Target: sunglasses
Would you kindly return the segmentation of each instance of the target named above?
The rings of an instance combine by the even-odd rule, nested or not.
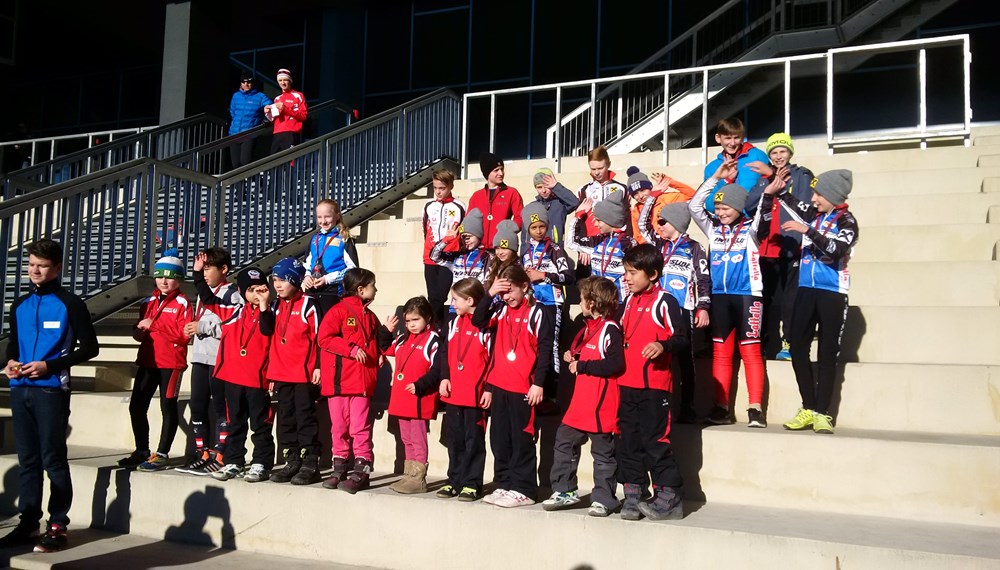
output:
[[[251,84],[254,82],[251,80],[241,80],[241,84]]]

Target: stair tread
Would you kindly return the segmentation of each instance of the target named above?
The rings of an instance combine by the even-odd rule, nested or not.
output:
[[[836,427],[836,440],[854,439],[921,444],[949,445],[992,448],[1000,448],[1000,436],[968,434],[956,434],[910,431],[877,430],[858,428]],[[782,427],[780,418],[772,418],[767,428],[761,429],[757,428],[751,429],[741,424],[705,427],[705,433],[710,435],[719,433],[734,434],[750,437],[759,435],[763,437],[818,437],[809,430],[797,431],[786,430]],[[687,426],[679,425],[673,429],[692,429]],[[833,438],[824,438],[820,440],[833,441]]]

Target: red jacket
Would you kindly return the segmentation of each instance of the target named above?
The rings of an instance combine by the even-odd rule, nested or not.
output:
[[[434,419],[438,398],[438,388],[440,377],[440,339],[436,332],[429,328],[417,335],[406,333],[400,336],[387,350],[386,355],[395,357],[395,368],[391,390],[388,413],[396,417],[414,419]],[[410,384],[415,384],[416,394],[412,395],[404,389]]]
[[[148,318],[153,320],[148,330],[142,331],[136,328],[133,335],[140,343],[136,362],[140,367],[182,370],[187,369],[187,357],[189,338],[183,331],[184,326],[193,320],[192,309],[186,297],[180,294],[178,289],[162,297],[158,290],[145,300],[140,310],[140,321]]]
[[[373,396],[377,380],[377,373],[383,354],[379,340],[381,334],[388,335],[375,314],[363,304],[359,297],[353,295],[346,297],[327,312],[321,322],[318,335],[318,342],[320,350],[321,392],[322,396]],[[356,350],[364,349],[369,359],[363,365],[354,358]]]
[[[542,386],[552,362],[550,356],[554,339],[554,326],[539,305],[531,305],[526,301],[516,308],[512,308],[502,301],[495,302],[487,295],[478,305],[472,319],[472,325],[479,328],[494,328],[494,357],[487,369],[487,383],[510,392],[527,394],[532,385]]]
[[[279,115],[273,119],[274,127],[273,132],[276,134],[282,132],[288,132],[301,133],[304,121],[307,119],[307,107],[306,100],[303,94],[297,91],[291,90],[282,93],[275,97],[274,102],[276,103],[280,101],[283,105],[283,109]]]
[[[521,213],[523,206],[523,201],[518,191],[514,188],[501,184],[495,191],[491,202],[490,197],[490,191],[486,188],[478,189],[469,200],[468,210],[479,209],[483,214],[483,224],[484,234],[482,242],[484,248],[491,249],[497,226],[503,219],[512,219],[520,229],[522,224]]]
[[[625,304],[624,314],[621,320],[625,345],[625,371],[618,381],[619,386],[642,389],[653,389],[672,392],[672,378],[671,369],[672,353],[689,347],[688,327],[683,319],[676,298],[655,284],[645,291],[630,295]],[[651,360],[641,356],[642,349],[651,342],[659,342],[665,350],[659,357]]]
[[[618,433],[619,392],[617,378],[625,368],[622,330],[616,322],[600,319],[590,319],[571,344],[571,350],[577,360],[577,374],[572,399],[561,422],[580,431],[591,433]]]
[[[473,326],[471,315],[456,315],[448,326],[448,342],[443,344],[447,354],[442,360],[442,379],[451,380],[451,396],[442,399],[443,402],[459,406],[478,408],[486,382],[486,371],[489,363],[492,340],[490,332]]]
[[[290,299],[277,299],[272,302],[270,310],[263,312],[260,319],[261,334],[271,337],[269,360],[266,375],[267,380],[294,383],[310,383],[313,371],[318,368],[317,355],[317,338],[319,318],[315,301],[310,297],[306,297],[299,291]]]
[[[256,305],[243,304],[236,307],[228,318],[222,322],[222,334],[214,374],[219,379],[236,385],[260,389],[267,389],[266,371],[268,364],[270,337],[261,333],[260,325],[261,312]]]

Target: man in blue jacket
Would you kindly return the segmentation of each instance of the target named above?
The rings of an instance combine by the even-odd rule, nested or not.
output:
[[[70,368],[93,358],[100,352],[89,310],[81,299],[62,288],[59,279],[63,257],[61,245],[51,240],[41,239],[26,247],[29,256],[28,275],[32,285],[29,293],[15,300],[9,312],[10,332],[5,373],[10,380],[10,398],[19,466],[19,499],[20,521],[13,531],[0,540],[0,547],[29,543],[37,539],[42,515],[43,469],[50,479],[49,517],[46,531],[35,547],[35,552],[52,552],[66,548],[68,515],[72,500],[72,488],[66,445],[70,404]]]
[[[264,123],[264,106],[271,104],[271,99],[255,88],[255,80],[253,74],[244,71],[241,76],[240,88],[233,94],[230,105],[231,122],[228,134],[232,136],[256,127]],[[230,147],[233,167],[235,169],[251,162],[254,138],[249,138]]]

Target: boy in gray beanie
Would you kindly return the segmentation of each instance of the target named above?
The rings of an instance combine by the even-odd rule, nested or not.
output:
[[[529,203],[526,209],[532,205],[541,205],[548,213],[547,236],[560,246],[564,244],[564,236],[567,216],[579,205],[580,199],[576,194],[557,181],[551,169],[547,168],[541,168],[534,174],[533,183],[538,194],[533,202]],[[521,228],[528,228],[523,223]],[[525,218],[522,210],[522,220]]]
[[[574,244],[580,254],[588,256],[592,275],[605,277],[613,281],[619,289],[619,301],[623,303],[628,293],[627,284],[624,280],[624,270],[623,260],[625,253],[636,244],[631,232],[631,227],[626,225],[625,191],[614,191],[604,199],[594,204],[591,199],[585,199],[576,210],[575,222],[571,227],[570,236],[568,242]],[[590,215],[596,219],[599,235],[587,236],[586,219]]]
[[[449,229],[445,235],[431,250],[429,256],[433,261],[446,267],[453,273],[453,283],[468,277],[476,278],[482,282],[486,281],[492,257],[490,251],[481,247],[484,233],[482,212],[476,208],[469,211],[459,226],[453,229]]]
[[[858,223],[846,204],[846,199],[852,190],[853,176],[850,170],[833,170],[820,175],[811,182],[814,193],[811,205],[801,201],[786,189],[785,181],[778,177],[768,185],[761,202],[761,210],[769,211],[773,201],[779,201],[781,206],[793,219],[781,225],[781,230],[803,234],[798,289],[794,302],[789,335],[792,363],[803,404],[795,417],[782,425],[788,430],[802,430],[811,427],[815,433],[833,434],[833,420],[830,411],[841,337],[847,310],[850,277],[847,266],[859,237]],[[818,326],[819,340],[817,373],[814,377],[810,358],[810,347]],[[760,239],[766,238],[771,225],[762,224],[757,230]]]

